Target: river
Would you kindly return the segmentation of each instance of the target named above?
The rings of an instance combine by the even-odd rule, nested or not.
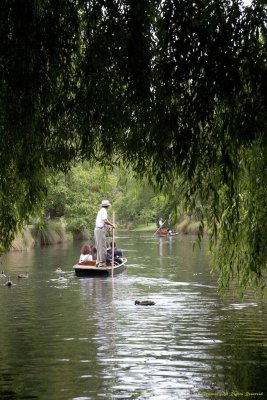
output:
[[[248,293],[242,301],[231,294],[219,295],[215,277],[211,275],[208,267],[207,242],[203,241],[201,249],[191,250],[195,237],[179,236],[168,238],[155,238],[149,233],[129,233],[116,236],[117,246],[121,248],[128,259],[128,267],[126,272],[112,278],[77,278],[71,269],[79,257],[81,244],[73,242],[21,252],[11,253],[1,258],[1,267],[15,284],[10,288],[6,287],[4,278],[0,282],[0,399],[17,400],[68,400],[111,399],[167,400],[172,399],[186,400],[197,399],[267,399],[267,341],[266,302]],[[134,305],[135,300],[152,300],[157,304],[147,307]],[[24,280],[17,278],[18,273],[29,272],[29,278]],[[65,272],[61,278],[55,271],[60,266]]]

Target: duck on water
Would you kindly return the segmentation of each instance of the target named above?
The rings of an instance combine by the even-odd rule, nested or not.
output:
[[[154,301],[146,300],[141,301],[137,300],[135,301],[135,305],[150,306],[155,305],[155,302]]]
[[[5,284],[5,286],[10,287],[15,284],[10,280],[10,277],[8,277],[8,279]]]
[[[18,278],[21,279],[27,279],[29,276],[28,272],[24,273],[22,273],[18,275]]]

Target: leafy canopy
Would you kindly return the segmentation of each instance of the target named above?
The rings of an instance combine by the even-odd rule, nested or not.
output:
[[[113,210],[115,213],[116,226],[124,228],[134,227],[138,224],[143,224],[152,222],[156,223],[161,217],[170,223],[169,218],[171,212],[173,208],[163,194],[158,195],[149,184],[146,180],[141,181],[136,180],[131,172],[115,168],[111,170],[105,169],[97,165],[93,166],[85,162],[78,164],[74,167],[66,174],[60,173],[50,178],[49,185],[48,194],[45,201],[44,213],[43,215],[45,220],[50,220],[57,219],[62,217],[66,225],[68,230],[72,232],[74,237],[80,237],[80,234],[86,231],[93,235],[95,224],[95,219],[102,199],[106,198],[111,201],[111,206],[108,213],[110,219],[112,219]]]
[[[57,2],[50,0],[23,1],[3,0],[1,4],[0,21],[0,239],[2,246],[8,247],[15,231],[21,227],[42,201],[46,193],[46,176],[57,171],[66,171],[75,160],[97,160],[107,165],[116,164],[130,165],[140,177],[145,176],[162,187],[171,181],[175,193],[177,180],[183,179],[184,196],[190,208],[201,204],[211,230],[214,246],[220,243],[228,254],[240,254],[225,258],[222,254],[218,260],[231,279],[242,272],[243,265],[264,284],[262,273],[266,271],[266,245],[258,237],[266,237],[266,222],[258,223],[261,215],[266,217],[265,189],[252,193],[252,182],[266,183],[266,103],[267,83],[266,8],[263,1],[258,0],[250,7],[242,8],[239,0],[206,0],[193,2],[189,0],[91,0],[64,0]],[[261,150],[257,169],[252,167],[257,148]],[[247,204],[251,210],[247,213],[252,218],[240,218]],[[248,233],[242,237],[242,250],[238,246],[240,229]],[[236,250],[228,249],[227,244],[232,244]],[[251,213],[255,201],[257,212]],[[245,261],[239,265],[241,254]],[[251,261],[257,259],[257,268]]]

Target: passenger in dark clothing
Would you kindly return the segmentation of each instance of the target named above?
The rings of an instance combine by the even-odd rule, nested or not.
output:
[[[114,241],[114,263],[119,264],[122,262],[122,250],[116,247],[116,243]],[[110,242],[110,246],[107,250],[107,261],[111,261],[112,259],[112,242]]]

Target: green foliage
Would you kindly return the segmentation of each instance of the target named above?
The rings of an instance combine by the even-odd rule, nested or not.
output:
[[[47,191],[47,177],[60,171],[68,172],[73,161],[82,160],[98,161],[105,166],[121,165],[132,168],[136,174],[161,188],[172,186],[170,200],[183,195],[186,207],[206,220],[211,230],[213,247],[217,252],[217,239],[222,243],[230,258],[223,261],[220,270],[229,272],[248,269],[257,281],[262,281],[259,272],[266,268],[266,253],[259,237],[264,237],[265,229],[259,222],[266,214],[266,205],[263,200],[264,194],[257,188],[258,195],[252,193],[252,183],[256,177],[261,184],[265,182],[267,107],[266,99],[267,85],[266,9],[264,2],[256,1],[253,6],[241,9],[239,0],[214,0],[195,2],[188,0],[143,1],[121,0],[102,1],[40,0],[23,2],[2,0],[0,17],[0,242],[7,249],[16,232],[42,204]],[[256,175],[250,160],[250,150],[260,143],[262,151],[261,162]],[[76,201],[74,195],[64,210],[53,206],[57,213],[66,212],[73,220],[73,229],[82,224],[82,215],[75,220],[71,207]],[[258,203],[254,210],[249,208],[249,217],[242,219],[242,223],[252,227],[239,231],[245,198],[248,204]],[[126,213],[128,204],[134,209],[134,197],[120,199]],[[93,210],[81,201],[81,214],[92,214]],[[98,200],[97,193],[93,191],[91,204]],[[239,266],[243,247],[245,251],[244,262]],[[243,179],[250,183],[248,187],[243,184]],[[243,246],[238,246],[241,234]]]
[[[40,211],[47,190],[46,179],[49,172],[67,167],[74,154],[74,131],[70,127],[73,103],[73,88],[75,72],[74,63],[75,51],[78,52],[78,13],[73,2],[64,0],[60,4],[49,0],[33,2],[29,0],[22,2],[4,0],[1,4],[0,19],[1,40],[0,51],[0,203],[0,241],[5,248],[9,247],[16,231],[20,229],[35,211]]]
[[[72,168],[66,175],[60,174],[51,179],[50,186],[46,203],[46,213],[49,217],[60,216],[64,216],[67,224],[67,229],[72,232],[75,237],[84,231],[88,231],[92,235],[95,224],[95,219],[102,199],[107,198],[112,202],[114,197],[117,181],[115,175],[110,172],[109,173],[102,168],[98,167],[93,167],[87,163],[83,163]]]
[[[114,201],[114,209],[116,209],[116,218],[123,227],[132,227],[143,223],[147,224],[153,221],[155,223],[161,218],[168,220],[173,204],[173,203],[169,201],[168,197],[162,193],[160,193],[151,185],[147,179],[138,180],[129,169],[127,175],[121,170],[117,171],[118,181],[118,186]]]
[[[240,153],[240,165],[238,186],[236,194],[232,201],[231,207],[225,207],[224,211],[220,219],[218,234],[218,240],[212,242],[212,247],[216,249],[213,259],[213,266],[220,271],[220,280],[223,285],[228,286],[231,281],[238,281],[241,287],[246,287],[252,284],[254,287],[265,288],[267,281],[267,247],[266,243],[267,227],[266,223],[267,219],[267,167],[265,150],[262,148],[261,143],[256,143],[249,149],[243,149]],[[230,230],[228,226],[233,226],[234,222],[236,224],[235,228]],[[220,197],[222,200],[225,196],[223,192]],[[229,204],[226,199],[225,206]]]
[[[116,210],[116,224],[123,227],[146,223],[155,222],[155,217],[159,218],[158,213],[164,214],[164,210],[168,208],[169,204],[166,198],[162,195],[156,194],[152,187],[146,182],[139,183],[130,172],[126,175],[124,170],[106,170],[98,166],[92,166],[87,163],[75,165],[66,175],[60,174],[50,179],[48,195],[45,204],[45,214],[47,218],[51,219],[63,216],[66,222],[68,230],[78,237],[80,233],[88,231],[92,235],[95,224],[95,219],[102,199],[106,198],[110,200],[112,205],[109,211],[109,218],[112,219],[112,210]]]
[[[36,243],[40,245],[48,245],[53,244],[60,243],[66,240],[66,236],[65,227],[62,221],[47,221],[42,217],[37,219],[32,229],[32,235]]]
[[[182,221],[178,224],[177,229],[180,232],[178,233],[187,234],[192,234],[197,235],[201,234],[200,229],[201,229],[201,225],[199,221],[191,220],[191,218],[189,217],[184,217]]]

